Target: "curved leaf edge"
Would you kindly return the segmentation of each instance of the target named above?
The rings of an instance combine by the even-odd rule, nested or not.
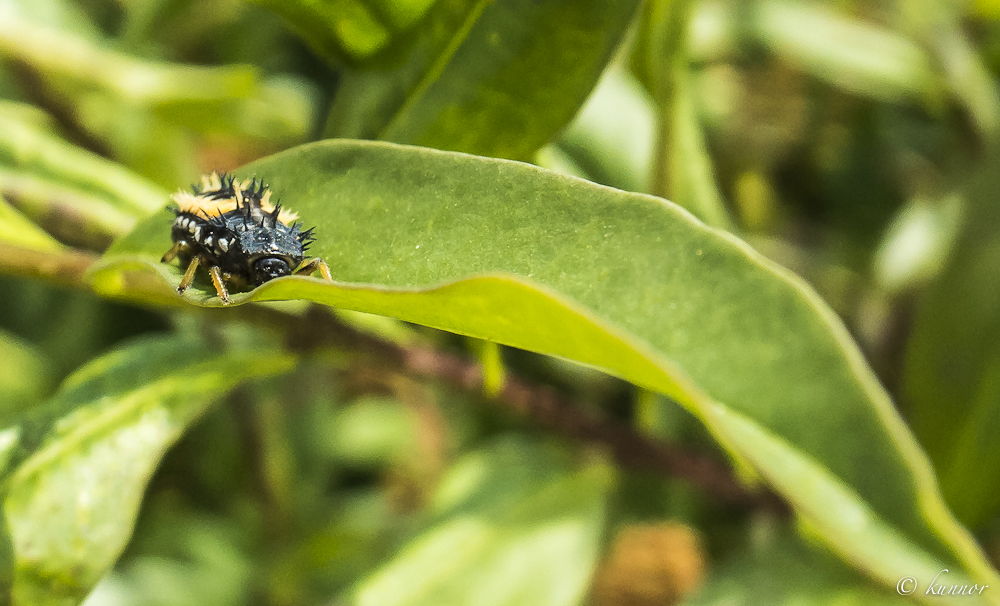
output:
[[[871,508],[858,493],[833,474],[819,462],[745,416],[721,406],[711,405],[710,412],[720,428],[724,427],[732,441],[743,445],[750,459],[761,459],[755,466],[778,491],[786,495],[808,534],[819,537],[835,553],[874,580],[892,588],[903,577],[916,578],[922,589],[930,589],[923,585],[952,566],[913,542]],[[949,600],[939,595],[918,591],[912,595],[919,602],[928,604],[939,603],[956,604],[969,603],[967,596],[957,600]],[[992,573],[969,569],[970,575],[988,587],[994,582]],[[952,570],[946,585],[970,583],[970,579],[960,571]],[[807,484],[810,491],[819,494],[811,502],[796,497]],[[981,594],[983,604],[1000,604],[1000,600]],[[762,459],[778,461],[776,465],[767,465]]]

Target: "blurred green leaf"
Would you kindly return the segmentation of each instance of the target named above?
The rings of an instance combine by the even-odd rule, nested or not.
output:
[[[920,300],[912,335],[908,344],[903,384],[914,429],[936,464],[946,498],[961,519],[975,528],[997,514],[1000,504],[1000,388],[1000,306],[1000,214],[996,196],[1000,182],[1000,160],[995,152],[982,166],[978,177],[968,192],[968,218],[955,249],[942,274]]]
[[[621,38],[637,6],[637,0],[496,0],[446,0],[435,3],[415,34],[415,38],[398,59],[379,65],[345,69],[327,125],[327,137],[379,139],[497,157],[528,159],[566,125],[589,94]]]
[[[320,55],[333,60],[363,61],[378,53],[390,43],[395,32],[391,24],[385,22],[379,11],[372,10],[378,4],[361,0],[253,0],[255,2],[272,10],[283,17],[302,38]],[[387,4],[396,4],[390,0]]]
[[[827,552],[796,537],[788,528],[765,529],[758,543],[717,564],[704,587],[697,596],[684,602],[684,606],[751,606],[763,604],[806,606],[903,606],[913,603],[892,589],[880,589],[830,556]],[[926,579],[919,591],[925,590],[930,579]]]
[[[875,276],[881,286],[890,292],[897,292],[924,284],[931,280],[943,269],[959,231],[965,204],[963,199],[956,193],[936,199],[920,196],[908,202],[889,225],[875,256]]]
[[[116,237],[130,230],[136,223],[137,213],[121,210],[102,197],[73,187],[68,187],[52,180],[26,171],[6,170],[0,165],[0,192],[22,212],[63,242],[95,250],[103,250]],[[27,228],[21,233],[30,233]]]
[[[62,246],[43,230],[0,197],[0,241],[17,246],[42,251],[58,251]],[[0,178],[0,188],[2,188],[2,178]]]
[[[251,293],[234,295],[234,302],[300,298],[401,319],[593,365],[677,400],[699,417],[722,444],[770,480],[846,559],[885,582],[915,560],[963,566],[974,578],[994,582],[994,574],[973,541],[945,509],[928,462],[836,316],[807,285],[728,234],[704,226],[680,208],[661,199],[613,190],[518,163],[377,143],[335,141],[300,147],[247,166],[240,174],[262,176],[319,236],[312,251],[327,259],[339,283],[295,276],[270,282]],[[158,261],[169,245],[170,214],[165,211],[140,224],[134,232],[114,245],[93,277],[97,290],[126,297],[118,272],[145,267],[177,285],[181,272]],[[201,305],[220,305],[210,285],[203,280],[186,298]],[[884,534],[868,537],[855,530],[859,515]]]
[[[83,290],[69,290],[39,281],[20,280],[0,275],[0,324],[39,348],[48,362],[53,378],[59,382],[85,363],[109,350],[123,340],[144,332],[165,330],[166,324],[163,317],[152,312],[110,302]],[[43,260],[51,253],[37,255]]]
[[[55,379],[48,361],[44,355],[29,343],[4,330],[0,330],[0,358],[3,362],[0,366],[0,424],[6,426],[18,415],[34,406],[46,395]]]
[[[534,158],[533,162],[537,165],[546,169],[566,175],[591,180],[598,182],[597,180],[591,179],[587,173],[574,159],[574,158],[557,143],[551,143],[539,149]]]
[[[66,30],[90,38],[95,38],[99,36],[99,31],[76,3],[63,0],[0,0],[0,20],[24,20]]]
[[[630,191],[649,193],[651,189],[651,174],[656,126],[655,106],[647,93],[631,74],[616,65],[606,71],[586,102],[559,140],[560,147],[596,182]]]
[[[753,24],[760,42],[779,55],[820,79],[858,94],[889,102],[912,100],[927,102],[938,102],[942,92],[929,58],[915,42],[894,31],[831,10],[826,4],[791,0],[760,0],[755,7]]]
[[[17,560],[13,590],[15,604],[74,604],[94,586],[115,561],[129,538],[146,483],[167,447],[221,394],[247,378],[281,372],[291,367],[290,358],[266,350],[252,349],[216,352],[194,337],[150,337],[91,362],[66,380],[58,393],[45,405],[35,409],[0,433],[4,474],[4,512]]]
[[[162,183],[173,183],[194,174],[194,133],[215,133],[268,139],[272,150],[283,144],[301,143],[314,128],[316,94],[315,87],[303,79],[286,76],[263,80],[256,65],[204,66],[143,59],[111,48],[108,42],[28,19],[14,16],[0,21],[0,54],[39,78],[35,92],[66,113],[81,132],[94,139],[91,144],[143,174]]]
[[[73,82],[98,88],[115,94],[120,101],[141,105],[198,101],[210,101],[249,96],[255,87],[256,70],[250,66],[207,67],[202,66],[151,62],[103,48],[97,43],[61,30],[38,25],[28,20],[11,17],[0,21],[0,55],[23,63],[47,77],[63,79],[62,84]]]
[[[253,586],[253,567],[245,551],[241,534],[246,530],[232,519],[190,515],[186,517],[161,518],[157,520],[172,540],[173,553],[140,556],[130,559],[127,565],[105,577],[85,602],[83,606],[178,606],[204,604],[215,606],[238,606],[246,603]]]
[[[681,205],[710,225],[726,229],[733,229],[733,224],[716,181],[714,166],[697,113],[689,73],[684,68],[676,74],[674,97],[672,106],[665,108],[666,115],[662,119],[670,122],[668,134],[661,137],[661,145],[667,145],[665,166],[660,169],[668,173],[669,195]]]
[[[413,453],[416,445],[414,419],[406,406],[393,399],[367,397],[354,401],[348,406],[339,410],[326,434],[325,440],[335,456],[344,461],[355,464],[376,465],[388,463],[405,458]]]
[[[900,22],[899,29],[908,32],[926,48],[941,72],[953,96],[962,103],[983,140],[987,142],[994,140],[1000,132],[1000,94],[994,77],[985,66],[973,39],[964,32],[967,5],[933,0],[915,0],[896,4],[895,9]]]
[[[606,499],[613,482],[610,468],[595,463],[577,471],[549,447],[528,441],[507,439],[466,456],[452,468],[442,482],[439,498],[440,522],[411,541],[389,563],[361,582],[346,601],[359,605],[427,605],[472,604],[564,606],[579,604],[588,588],[590,576],[596,563],[604,521]]]
[[[26,119],[21,104],[0,101],[0,129],[5,134],[0,139],[0,168],[4,165],[101,196],[121,211],[137,218],[163,206],[166,192],[117,164],[65,141],[52,133],[35,119]]]

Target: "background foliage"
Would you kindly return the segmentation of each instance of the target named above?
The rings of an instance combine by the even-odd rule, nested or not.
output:
[[[0,595],[14,604],[791,604],[1000,603],[1000,351],[1000,250],[998,246],[1000,6],[992,0],[868,2],[680,0],[0,0],[0,454],[4,524]],[[213,168],[263,177],[320,235],[313,252],[329,260],[336,283],[291,277],[234,297],[235,306],[221,310],[209,283],[200,280],[182,299],[171,292],[181,270],[158,262],[169,243],[168,193]],[[991,585],[976,596],[938,597],[925,592],[942,569],[944,585]],[[904,575],[919,583],[912,597],[895,590]]]

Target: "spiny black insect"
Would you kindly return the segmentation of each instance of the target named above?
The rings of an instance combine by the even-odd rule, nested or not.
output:
[[[237,180],[236,176],[214,173],[202,177],[202,186],[192,185],[192,193],[178,192],[171,197],[178,207],[172,209],[176,216],[170,233],[174,244],[163,256],[162,262],[171,262],[176,256],[186,270],[177,290],[182,293],[189,287],[199,266],[205,265],[223,304],[229,304],[228,286],[259,285],[274,278],[298,274],[309,275],[319,270],[325,279],[332,280],[328,265],[320,258],[305,259],[305,254],[314,237],[314,228],[303,230],[297,215],[270,201],[272,193],[266,184],[256,179]]]

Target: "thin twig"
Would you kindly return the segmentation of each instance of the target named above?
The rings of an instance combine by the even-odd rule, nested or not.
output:
[[[729,467],[707,456],[651,438],[620,422],[599,416],[570,402],[549,387],[531,384],[509,373],[502,389],[491,401],[520,415],[526,416],[565,436],[608,447],[618,462],[624,466],[685,480],[728,503],[743,505],[760,505],[781,510],[785,507],[773,493],[751,493],[738,482]],[[332,344],[361,353],[367,353],[392,370],[439,381],[465,392],[483,394],[483,370],[477,361],[453,353],[424,346],[401,345],[355,330],[316,307],[300,319],[294,319],[269,309],[257,308],[251,312],[259,323],[282,322],[290,345],[305,351]],[[277,316],[293,319],[292,326]]]

